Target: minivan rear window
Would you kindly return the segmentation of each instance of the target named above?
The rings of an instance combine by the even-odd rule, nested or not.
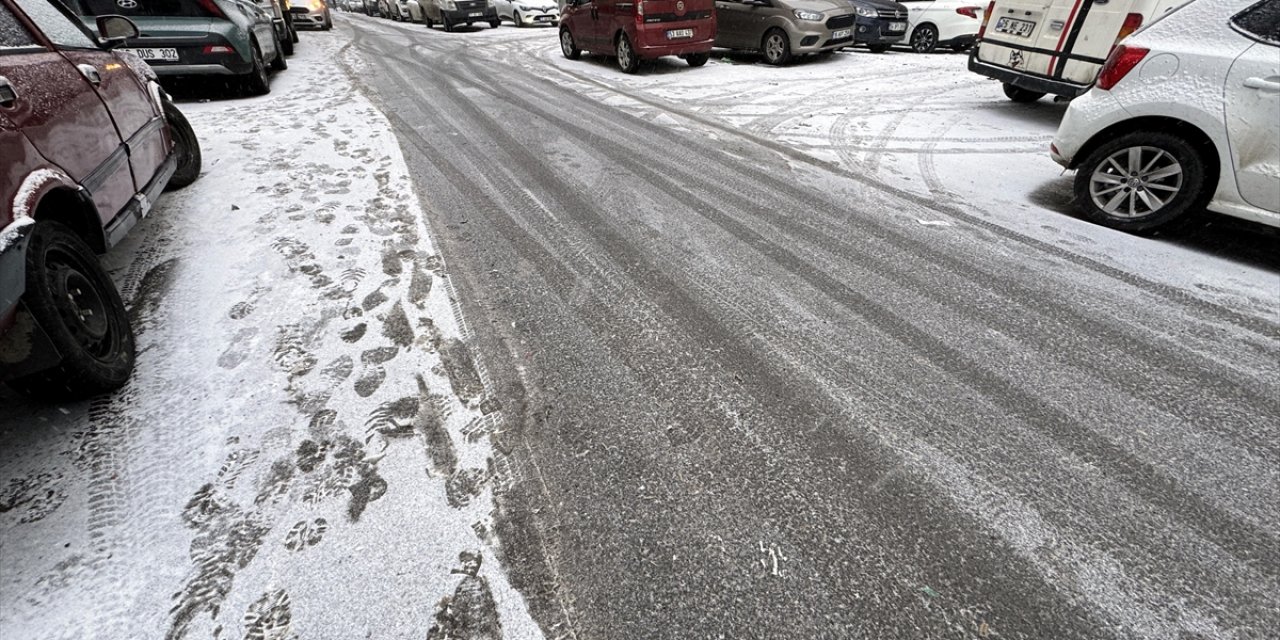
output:
[[[89,16],[106,15],[122,15],[128,17],[213,17],[213,13],[206,9],[204,5],[213,5],[212,0],[70,0],[69,4],[76,13]]]

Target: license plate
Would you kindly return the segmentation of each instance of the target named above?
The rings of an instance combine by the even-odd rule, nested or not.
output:
[[[893,32],[903,32],[906,30],[907,22],[891,22],[888,26],[888,31]]]
[[[1034,22],[1002,17],[998,19],[994,30],[999,33],[1003,33],[1023,37],[1027,37],[1031,35],[1035,27],[1036,23]]]
[[[472,12],[468,14],[468,17],[481,17],[484,15],[483,12]]]
[[[176,48],[131,48],[123,50],[133,53],[144,60],[161,61],[170,61],[175,62],[179,61],[178,52]]]
[[[695,32],[691,29],[680,29],[676,30],[671,30],[667,31],[667,35],[668,39],[692,38]]]
[[[843,39],[851,37],[852,33],[852,29],[843,29],[843,30],[832,31],[831,38],[835,40]]]

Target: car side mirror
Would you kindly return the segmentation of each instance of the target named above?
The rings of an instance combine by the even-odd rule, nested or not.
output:
[[[119,15],[105,15],[96,17],[96,24],[100,38],[100,44],[109,49],[117,47],[123,44],[130,38],[136,38],[140,36],[140,31],[136,24],[126,17]]]
[[[305,14],[309,13],[308,8],[301,6],[296,6],[298,7],[291,6],[289,10],[290,14]]]

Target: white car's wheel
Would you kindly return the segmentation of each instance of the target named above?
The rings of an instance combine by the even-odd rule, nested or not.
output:
[[[1205,164],[1201,151],[1182,137],[1162,132],[1135,132],[1120,136],[1101,145],[1089,153],[1079,165],[1074,183],[1075,205],[1093,221],[1117,229],[1134,232],[1149,232],[1182,221],[1205,206],[1212,190],[1206,183]]]

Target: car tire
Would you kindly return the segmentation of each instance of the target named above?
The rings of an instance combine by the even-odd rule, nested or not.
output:
[[[445,32],[452,33],[454,30],[454,25],[450,19],[446,14],[442,13],[441,19],[442,27]]]
[[[581,50],[576,47],[576,43],[570,31],[566,28],[560,29],[560,40],[562,53],[566,59],[577,60],[581,57]]]
[[[1046,95],[1044,92],[1037,92],[1018,87],[1008,83],[1003,83],[1003,91],[1006,97],[1013,102],[1026,104],[1035,102]]]
[[[1099,224],[1131,233],[1146,233],[1173,228],[1186,223],[1206,206],[1215,187],[1208,183],[1205,153],[1182,137],[1165,132],[1139,131],[1122,135],[1106,142],[1089,152],[1078,165],[1073,185],[1074,205],[1087,218]]]
[[[868,49],[873,53],[879,54],[887,52],[891,48],[891,44],[868,44]]]
[[[512,18],[514,26],[518,28],[525,26],[521,18],[519,11],[515,10]]]
[[[281,47],[281,50],[285,56],[293,56],[295,52],[294,42],[295,43],[293,30],[289,30],[286,34],[286,38],[280,43]]]
[[[37,221],[30,235],[25,260],[25,306],[62,356],[58,365],[50,369],[9,381],[10,386],[28,395],[51,400],[68,400],[82,398],[117,389],[127,382],[134,366],[136,346],[128,314],[117,290],[88,245],[69,228],[56,221]]]
[[[913,31],[910,38],[909,43],[913,51],[917,53],[932,53],[937,49],[938,43],[938,30],[932,24],[924,24],[916,27]]]
[[[255,40],[252,44],[252,69],[243,80],[244,91],[248,94],[254,96],[267,95],[270,91],[270,81],[266,65],[263,60],[260,48]]]
[[[782,66],[787,64],[792,56],[790,47],[789,38],[783,30],[775,27],[767,31],[764,35],[761,42],[761,49],[766,63],[773,66]]]
[[[323,31],[328,31],[332,30],[333,26],[332,19],[330,15],[326,15],[325,23],[321,26]]]
[[[689,54],[683,57],[690,67],[700,67],[705,65],[710,59],[710,53],[708,52]]]
[[[494,19],[489,22],[489,24],[491,28],[495,29],[499,28],[501,24],[501,20],[499,19]]]
[[[275,37],[276,56],[271,63],[270,67],[272,71],[277,72],[287,70],[288,66],[283,46],[280,42],[278,37]]]
[[[428,29],[434,28],[434,21],[429,17],[424,14],[423,19],[424,23]]]
[[[966,51],[970,49],[972,45],[966,42],[953,42],[949,47],[955,52],[962,52]]]
[[[174,144],[173,152],[177,160],[177,166],[164,190],[175,190],[188,186],[198,178],[202,167],[202,157],[198,139],[188,121],[178,108],[167,100],[163,104],[165,118],[169,125]]]
[[[616,46],[616,51],[619,67],[624,74],[634,74],[639,71],[641,64],[640,58],[634,49],[627,34],[624,32],[618,35]]]

